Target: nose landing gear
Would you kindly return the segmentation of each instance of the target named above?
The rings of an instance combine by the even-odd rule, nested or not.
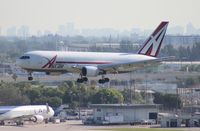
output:
[[[28,75],[28,80],[31,81],[33,80],[32,73],[33,72],[29,72]]]

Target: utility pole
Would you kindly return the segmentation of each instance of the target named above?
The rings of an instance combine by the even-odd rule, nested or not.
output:
[[[147,95],[147,79],[148,75],[147,77],[147,71],[145,71],[145,104],[147,104],[147,98],[148,100]]]
[[[130,72],[130,78],[129,82],[130,86],[130,104],[132,104],[132,72]]]
[[[79,105],[78,103],[79,107],[78,105],[79,115],[79,121],[81,118],[81,113],[80,115],[81,109],[80,110],[81,102],[81,87],[79,82],[78,84],[79,96]]]

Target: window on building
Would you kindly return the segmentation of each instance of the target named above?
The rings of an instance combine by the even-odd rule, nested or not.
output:
[[[101,109],[99,108],[97,108],[97,112],[101,112]]]
[[[149,113],[149,119],[157,119],[157,113],[155,112],[151,112],[153,113]]]
[[[101,117],[97,117],[97,120],[101,121]]]

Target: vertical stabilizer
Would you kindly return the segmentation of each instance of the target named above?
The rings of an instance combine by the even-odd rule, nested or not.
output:
[[[167,28],[169,22],[165,21],[161,22],[160,24],[151,35],[145,42],[142,47],[138,52],[138,54],[141,54],[154,57],[157,57],[159,53],[161,46],[162,43],[166,32]]]

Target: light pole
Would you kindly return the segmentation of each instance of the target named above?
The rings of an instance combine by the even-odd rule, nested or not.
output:
[[[81,102],[81,87],[79,82],[78,84],[78,88],[79,92],[78,90],[79,98],[79,105],[78,103],[79,107],[78,105],[79,115],[79,121],[81,118],[81,113],[80,115],[81,109],[80,110]]]
[[[132,104],[132,72],[130,72],[130,78],[129,82],[130,86],[130,104]]]
[[[148,76],[147,75],[147,70],[145,73],[145,104],[147,104],[147,98],[148,100],[147,95],[147,80]]]

